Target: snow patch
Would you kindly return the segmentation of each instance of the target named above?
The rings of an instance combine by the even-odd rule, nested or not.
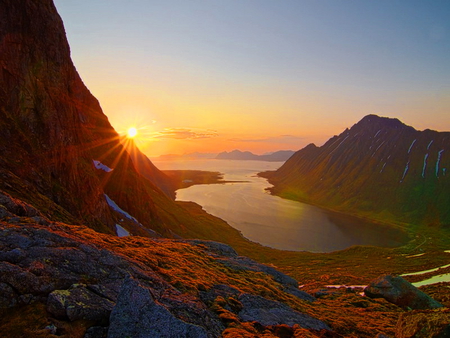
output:
[[[425,178],[425,172],[427,163],[427,159],[429,155],[428,152],[424,157],[424,161],[422,173],[422,177]]]
[[[436,270],[443,269],[449,267],[450,267],[450,264],[446,265],[431,269],[417,272],[411,273],[406,273],[399,276],[408,276],[419,275],[428,273],[438,271]]]
[[[118,237],[123,237],[130,236],[130,233],[128,231],[118,224],[116,224],[116,233]]]
[[[400,183],[402,183],[404,178],[405,178],[405,177],[407,173],[409,168],[409,162],[410,164],[409,160],[405,167],[403,175],[400,181]]]
[[[93,163],[96,169],[98,169],[102,170],[106,172],[110,172],[114,170],[110,168],[99,161],[97,160],[93,160]]]
[[[373,158],[374,155],[385,142],[384,140],[376,149],[375,151],[372,155]]]
[[[441,158],[442,152],[445,150],[441,150],[438,152],[438,156],[436,164],[436,177],[438,177],[439,171],[439,165]]]
[[[356,289],[363,288],[363,289],[367,287],[367,285],[347,285],[343,284],[345,285],[327,285],[324,287],[329,288],[341,288]]]
[[[104,195],[109,206],[129,219],[130,219],[139,224],[139,223],[136,218],[135,218],[119,207],[108,195],[104,194]]]
[[[450,282],[450,273],[446,273],[448,274],[443,274],[434,276],[428,279],[418,282],[412,283],[414,286],[419,287],[421,286],[433,284],[441,282]]]
[[[425,253],[421,253],[419,254],[412,255],[410,256],[406,256],[406,258],[420,257],[421,256],[425,255]]]
[[[428,151],[430,147],[434,141],[435,140],[431,140],[427,147],[427,149]]]
[[[330,152],[330,155],[341,146],[341,144],[351,135],[347,135],[344,139],[345,140],[343,140],[339,143],[337,147]]]
[[[417,140],[415,139],[414,139],[411,144],[409,148],[408,153],[409,154],[413,146]]]

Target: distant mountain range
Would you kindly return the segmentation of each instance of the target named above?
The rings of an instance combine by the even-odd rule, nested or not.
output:
[[[256,155],[248,151],[243,152],[238,150],[234,150],[230,152],[225,152],[219,153],[216,157],[216,159],[239,160],[248,160],[271,161],[285,161],[291,157],[295,152],[290,150],[284,150],[266,154],[262,155]]]
[[[265,154],[261,155],[257,155],[247,151],[234,150],[230,152],[222,152],[218,154],[214,153],[200,153],[198,152],[180,155],[173,154],[161,155],[153,160],[166,160],[197,159],[214,159],[237,160],[247,160],[270,161],[277,161],[284,162],[293,155],[296,151],[288,150],[283,150]]]
[[[411,223],[421,223],[439,225],[450,225],[450,132],[439,132],[430,130],[418,131],[396,119],[386,118],[373,115],[368,115],[350,129],[347,129],[338,136],[334,136],[321,147],[311,144],[296,153],[282,166],[275,172],[262,173],[274,186],[271,192],[288,198],[305,201],[335,209],[385,220],[394,220]]]

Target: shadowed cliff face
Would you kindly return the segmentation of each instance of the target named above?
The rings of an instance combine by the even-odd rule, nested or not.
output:
[[[388,220],[436,225],[450,225],[450,172],[450,133],[427,130],[419,131],[402,123],[398,120],[368,115],[350,129],[332,138],[320,147],[310,145],[294,154],[277,172],[266,174],[275,186],[273,192],[285,195],[291,198],[304,200],[330,207]]]
[[[46,210],[52,218],[73,222],[84,222],[104,231],[108,230],[101,224],[106,224],[112,229],[114,218],[104,196],[105,193],[122,208],[131,214],[146,226],[158,220],[150,193],[159,194],[160,190],[136,172],[129,156],[120,143],[118,135],[111,126],[96,100],[82,82],[70,58],[70,52],[62,22],[51,0],[5,0],[0,2],[0,188],[23,198],[32,204],[40,203],[39,207]],[[108,173],[94,166],[93,160],[97,160],[114,170]],[[42,197],[38,199],[26,193],[29,185]],[[52,203],[63,207],[66,212],[58,211]]]

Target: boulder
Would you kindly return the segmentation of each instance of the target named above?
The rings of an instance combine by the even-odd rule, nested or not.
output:
[[[432,309],[442,307],[443,305],[436,301],[404,279],[399,276],[384,275],[371,282],[364,290],[365,295],[372,298],[382,298],[396,305],[405,309],[409,308],[412,309]]]
[[[294,310],[287,305],[283,303],[267,299],[260,296],[245,294],[241,294],[238,299],[242,305],[242,310],[238,313],[240,320],[250,322],[255,321],[264,326],[276,325],[280,325],[284,324],[290,326],[297,324],[301,327],[306,329],[321,330],[331,330],[329,326],[320,320]]]
[[[124,337],[143,338],[207,338],[208,334],[204,328],[196,325],[185,322],[177,318],[162,305],[156,303],[149,289],[143,286],[136,280],[129,276],[124,282],[118,297],[116,305],[113,310],[110,317],[110,324],[107,338],[120,338]]]
[[[55,290],[49,294],[47,302],[47,311],[57,318],[63,319],[67,318],[72,321],[83,319],[100,322],[107,322],[114,305],[114,303],[107,299],[99,296],[86,288],[86,287],[79,285],[67,290]]]

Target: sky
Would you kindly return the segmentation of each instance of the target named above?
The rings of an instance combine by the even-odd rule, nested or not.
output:
[[[136,144],[149,156],[203,152],[216,153],[236,149],[251,151],[257,154],[280,150],[298,150],[310,143],[320,145],[369,114],[398,118],[419,130],[428,129],[450,132],[450,1],[380,0],[157,0],[54,0],[65,26],[73,61],[85,84],[99,101],[114,128],[121,134],[131,127],[137,128]]]

